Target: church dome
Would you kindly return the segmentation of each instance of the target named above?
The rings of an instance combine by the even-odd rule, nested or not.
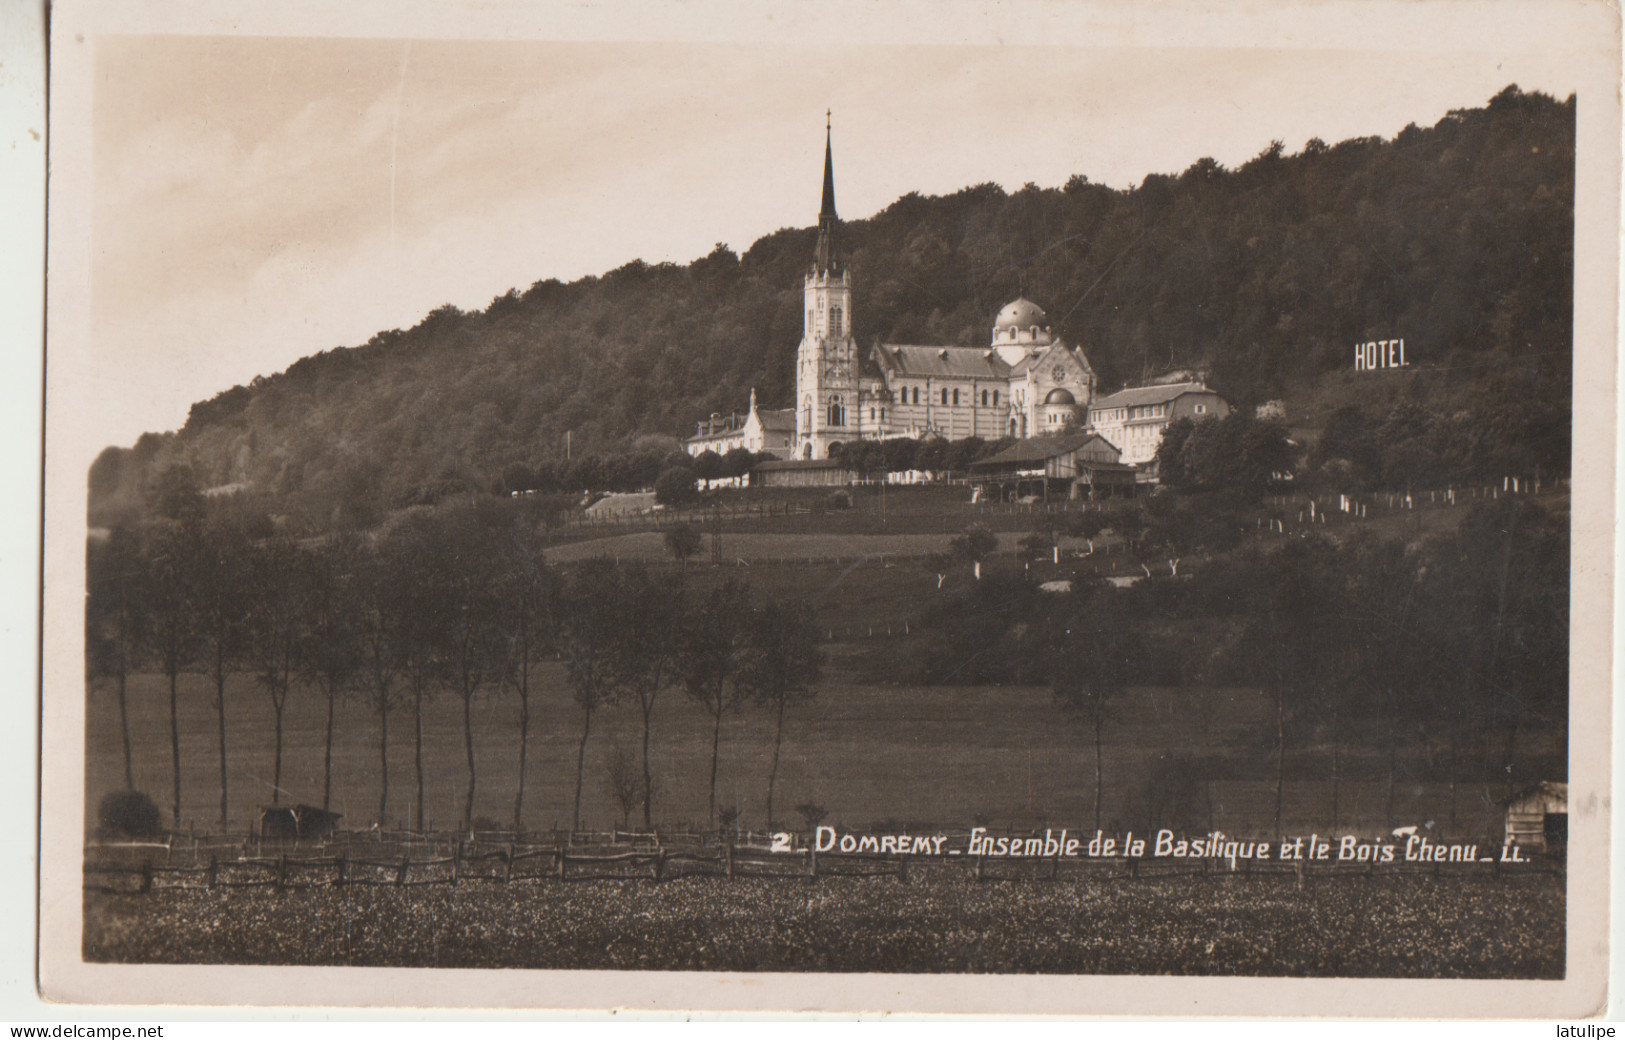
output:
[[[1037,326],[1042,327],[1046,318],[1045,312],[1036,304],[1024,298],[1018,298],[1001,309],[996,319],[995,330],[1010,328],[1025,329]]]
[[[1073,394],[1067,389],[1058,387],[1050,391],[1043,403],[1047,405],[1076,405],[1076,400]]]

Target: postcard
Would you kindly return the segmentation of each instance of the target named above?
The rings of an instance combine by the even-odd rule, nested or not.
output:
[[[74,0],[52,10],[40,982],[47,999],[78,1002],[760,1011],[1586,1018],[1602,1010],[1607,963],[1620,110],[1618,9],[1601,3],[1159,5],[1065,4],[130,5]]]

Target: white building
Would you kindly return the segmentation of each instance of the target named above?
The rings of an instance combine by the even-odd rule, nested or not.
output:
[[[1088,409],[1089,427],[1120,450],[1122,462],[1142,467],[1153,460],[1165,429],[1173,421],[1180,418],[1223,418],[1231,411],[1226,401],[1199,381],[1127,388],[1095,400]]]
[[[687,453],[696,457],[708,451],[721,455],[737,448],[743,448],[757,454],[768,452],[783,458],[789,458],[795,427],[794,409],[758,410],[754,388],[751,393],[748,413],[743,418],[737,415],[715,416],[699,423],[696,435],[685,442]]]

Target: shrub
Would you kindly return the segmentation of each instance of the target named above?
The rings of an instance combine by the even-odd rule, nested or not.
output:
[[[698,498],[698,493],[695,483],[696,478],[693,470],[673,467],[662,472],[655,482],[654,489],[656,501],[663,505],[676,506],[690,504]]]
[[[842,489],[830,493],[827,497],[827,509],[832,510],[838,510],[851,509],[853,502],[850,491]]]
[[[102,833],[113,836],[136,837],[157,837],[162,831],[162,815],[154,802],[145,794],[134,791],[120,791],[108,794],[102,800],[99,807],[99,820]]]

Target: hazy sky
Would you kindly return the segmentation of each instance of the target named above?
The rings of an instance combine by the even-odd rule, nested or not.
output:
[[[1310,137],[1390,136],[1411,122],[1429,126],[1450,109],[1481,105],[1508,82],[1566,97],[1574,89],[1561,54],[1297,49],[1193,50],[1017,46],[771,46],[425,41],[186,36],[105,36],[94,41],[92,303],[96,379],[135,400],[108,438],[127,445],[142,431],[178,428],[191,403],[319,350],[362,343],[379,330],[409,326],[443,302],[476,309],[510,288],[608,270],[631,260],[688,262],[721,240],[742,253],[758,235],[816,220],[826,107],[833,110],[838,208],[845,219],[867,217],[908,191],[940,195],[974,183],[1061,185],[1073,173],[1123,188],[1154,172],[1179,172],[1204,155],[1234,167],[1279,138],[1294,152]]]

